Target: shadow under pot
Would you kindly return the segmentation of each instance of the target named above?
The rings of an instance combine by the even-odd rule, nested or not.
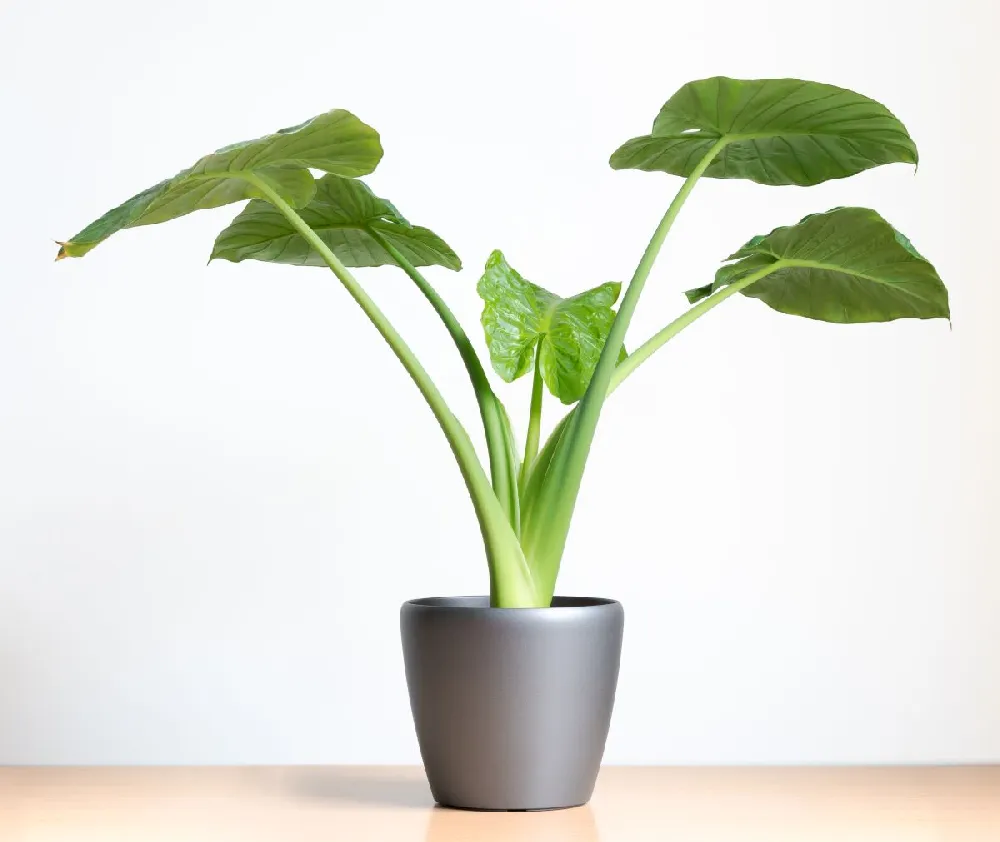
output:
[[[590,801],[607,739],[618,677],[624,620],[622,605],[611,599],[555,597],[550,608],[491,608],[487,597],[411,599],[401,607],[401,633],[409,696],[422,758],[434,800],[443,806],[479,810],[544,810],[578,806]]]

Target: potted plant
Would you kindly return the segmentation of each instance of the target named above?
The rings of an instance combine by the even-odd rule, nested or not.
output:
[[[505,383],[527,375],[532,379],[530,411],[522,449],[469,336],[418,267],[462,268],[454,251],[432,231],[411,223],[358,179],[374,170],[383,153],[377,132],[350,113],[337,109],[275,134],[222,148],[113,209],[60,246],[58,257],[80,257],[121,229],[167,221],[193,211],[249,200],[215,242],[211,258],[327,267],[335,274],[403,364],[440,424],[464,478],[483,537],[490,582],[489,597],[416,599],[402,605],[401,623],[407,678],[421,752],[434,796],[443,805],[479,809],[542,809],[578,805],[589,800],[601,761],[615,694],[623,625],[623,608],[613,600],[554,596],[557,574],[587,459],[605,399],[659,348],[735,293],[758,299],[779,312],[836,323],[882,322],[902,318],[949,318],[948,294],[934,267],[875,210],[837,207],[752,238],[727,258],[711,283],[687,292],[690,309],[626,354],[626,332],[656,257],[680,209],[700,178],[743,178],[764,185],[813,185],[893,162],[917,164],[917,149],[902,123],[879,102],[828,84],[785,79],[743,81],[719,77],[684,84],[662,107],[649,134],[629,140],[611,156],[611,167],[664,172],[685,179],[654,232],[617,307],[621,285],[609,282],[564,299],[523,278],[498,251],[489,256],[477,289],[484,302],[482,321],[492,367]],[[409,276],[439,317],[461,355],[477,400],[490,464],[482,466],[469,435],[412,351],[357,281],[350,268],[395,265]],[[546,390],[569,408],[545,443],[540,442],[541,414]]]

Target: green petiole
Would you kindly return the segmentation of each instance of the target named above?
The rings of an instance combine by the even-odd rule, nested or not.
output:
[[[251,175],[247,178],[261,194],[281,212],[293,227],[321,257],[365,313],[410,375],[433,412],[451,447],[464,479],[478,517],[485,545],[491,576],[491,600],[497,604],[539,605],[540,600],[531,571],[527,564],[515,534],[480,464],[472,442],[462,424],[454,415],[423,366],[375,303],[317,233],[310,228],[290,205],[263,180]]]
[[[724,137],[710,148],[687,178],[660,221],[635,271],[623,298],[587,390],[562,434],[560,444],[554,451],[543,481],[539,483],[530,508],[522,512],[522,546],[546,595],[551,598],[588,455],[602,407],[608,393],[628,327],[646,281],[673,223],[697,182],[727,142]]]
[[[692,307],[670,323],[637,348],[624,360],[616,368],[612,375],[607,392],[609,395],[656,351],[686,328],[727,299],[770,274],[783,268],[783,264],[775,263],[713,294]]]
[[[520,510],[518,498],[518,475],[516,461],[512,456],[508,440],[509,425],[501,405],[494,392],[478,355],[468,336],[454,314],[430,283],[394,245],[374,228],[368,227],[366,232],[387,251],[396,263],[413,281],[443,322],[460,354],[473,386],[483,425],[488,451],[493,489],[514,531],[519,532]]]
[[[529,411],[529,421],[527,429],[524,454],[519,479],[519,493],[523,496],[528,478],[531,472],[531,468],[537,456],[540,439],[540,431],[543,395],[543,383],[541,371],[541,342],[535,352],[533,380]]]

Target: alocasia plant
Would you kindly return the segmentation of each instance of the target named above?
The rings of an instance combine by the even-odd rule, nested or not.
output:
[[[691,308],[629,353],[625,351],[625,336],[646,280],[677,214],[700,178],[742,178],[765,185],[813,185],[893,162],[917,164],[917,150],[904,125],[881,104],[854,92],[825,84],[786,79],[744,81],[718,77],[685,84],[661,109],[649,134],[629,140],[611,156],[611,167],[667,172],[685,179],[655,231],[615,311],[622,285],[608,282],[565,299],[522,277],[497,250],[489,256],[477,290],[485,303],[482,320],[492,367],[506,383],[532,373],[532,394],[523,450],[517,447],[509,418],[467,333],[418,268],[432,264],[459,271],[459,257],[439,236],[410,222],[358,178],[374,171],[383,153],[377,132],[346,111],[334,111],[260,139],[225,147],[105,214],[59,248],[59,257],[81,257],[120,229],[166,221],[197,210],[249,199],[249,203],[217,239],[211,257],[330,268],[404,365],[440,424],[462,472],[481,527],[490,575],[491,604],[500,607],[541,607],[550,603],[586,462],[604,402],[615,388],[666,342],[729,297],[739,292],[783,313],[837,323],[883,322],[901,318],[949,318],[948,293],[934,268],[903,235],[871,209],[844,207],[804,217],[800,222],[751,239],[727,259],[712,283],[686,292]],[[358,282],[349,268],[396,265],[410,277],[441,319],[461,355],[477,399],[489,457],[488,473],[480,462],[471,439],[415,355]],[[540,422],[545,388],[570,408],[541,447]]]

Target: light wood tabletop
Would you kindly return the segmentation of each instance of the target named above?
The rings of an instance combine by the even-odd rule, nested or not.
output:
[[[644,842],[651,840],[695,842],[994,842],[1000,841],[1000,767],[779,769],[610,767],[603,769],[593,801],[586,807],[542,813],[472,813],[434,808],[421,769],[410,767],[243,767],[235,768],[0,768],[0,841],[5,842],[367,842]]]

